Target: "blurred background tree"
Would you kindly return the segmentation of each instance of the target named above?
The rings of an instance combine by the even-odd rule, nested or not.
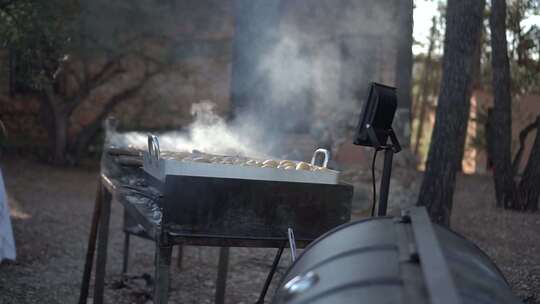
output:
[[[134,95],[156,75],[167,69],[163,54],[146,50],[144,43],[150,39],[165,40],[162,33],[152,20],[160,20],[159,15],[166,9],[161,6],[150,5],[147,7],[138,2],[120,1],[111,4],[101,0],[81,3],[75,0],[57,0],[43,1],[21,0],[5,0],[0,3],[0,42],[13,53],[16,76],[12,81],[18,90],[38,97],[40,101],[40,115],[48,134],[51,161],[58,164],[77,163],[87,150],[89,144],[100,128],[103,120],[116,105]],[[100,99],[96,105],[99,111],[84,127],[70,134],[70,117],[81,105],[91,99]],[[103,18],[110,13],[114,18]]]
[[[494,169],[494,177],[497,206],[506,208],[535,211],[538,207],[540,175],[540,131],[536,135],[527,164],[521,177],[517,177],[519,165],[522,157],[524,143],[528,133],[534,129],[538,129],[540,122],[540,116],[520,133],[520,147],[513,162],[512,161],[512,86],[517,94],[537,91],[539,78],[538,44],[534,44],[538,34],[538,27],[534,26],[524,33],[521,24],[526,12],[537,8],[538,3],[534,1],[517,0],[512,2],[508,9],[505,0],[492,0],[490,19],[492,62],[492,71],[494,103],[493,111],[489,117],[490,153],[493,157]],[[507,27],[511,33],[513,47],[508,50],[507,35]],[[509,57],[514,59],[514,73],[511,73]]]
[[[443,70],[435,121],[425,172],[418,199],[418,205],[426,206],[433,221],[445,225],[449,226],[455,185],[455,181],[458,164],[462,158],[470,109],[470,101],[474,71],[473,64],[481,33],[485,1],[469,1],[449,0],[446,10],[446,23],[444,49],[444,53],[442,61]]]
[[[504,1],[506,16],[495,20],[499,27],[498,33],[494,33],[494,13],[502,9],[495,4],[501,5],[494,0],[489,2],[483,20],[481,39],[479,40],[477,57],[474,61],[476,71],[472,80],[472,88],[481,92],[492,92],[495,97],[495,109],[488,114],[487,107],[476,107],[476,116],[468,119],[479,126],[474,137],[470,143],[475,149],[486,151],[487,156],[496,167],[494,173],[498,186],[497,205],[508,208],[529,210],[537,208],[538,196],[532,189],[532,185],[539,182],[536,171],[537,162],[536,157],[540,152],[536,150],[537,142],[533,139],[530,155],[525,155],[526,138],[537,129],[536,119],[524,125],[522,120],[517,124],[521,129],[518,136],[512,138],[511,130],[512,108],[520,107],[521,97],[538,94],[540,90],[540,37],[538,24],[527,24],[528,19],[539,14],[539,2],[534,0],[516,0]],[[414,109],[413,138],[414,150],[419,160],[419,168],[423,167],[428,151],[431,126],[430,116],[421,111],[424,100],[424,94],[432,98],[438,94],[429,89],[443,85],[439,76],[442,52],[438,49],[434,52],[429,52],[429,45],[426,51],[415,56],[416,66],[413,93],[416,101]],[[441,22],[445,20],[446,1],[439,1],[439,10],[437,26],[442,29]],[[507,150],[503,166],[500,159],[492,154]],[[436,101],[423,107],[429,113],[433,113]],[[505,75],[503,57],[507,53],[508,75]],[[506,184],[508,195],[501,195],[501,184]],[[498,128],[505,128],[508,135],[502,137]],[[434,45],[441,44],[445,37],[441,34]],[[426,57],[432,57],[435,63],[428,66]],[[509,101],[508,105],[501,108],[501,99]],[[456,158],[460,167],[463,157],[463,149],[460,157]],[[501,39],[508,37],[508,44],[501,44]],[[522,164],[522,159],[530,159],[526,164]],[[501,182],[501,174],[505,175],[504,182]],[[494,43],[494,35],[500,40]],[[540,114],[528,112],[529,116]],[[426,69],[431,76],[425,76]],[[509,93],[500,92],[506,88]],[[498,118],[493,118],[493,111]],[[432,34],[428,40],[432,41]],[[491,133],[498,133],[497,137]],[[491,116],[490,123],[487,117]]]

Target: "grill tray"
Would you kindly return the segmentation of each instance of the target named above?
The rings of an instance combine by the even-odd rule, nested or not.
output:
[[[174,157],[161,157],[158,139],[154,136],[149,136],[148,145],[148,152],[144,152],[143,157],[144,162],[143,169],[149,174],[158,180],[165,181],[166,176],[170,175],[226,178],[252,180],[280,181],[285,182],[327,184],[337,184],[339,179],[339,172],[327,169],[319,171],[293,170],[288,170],[273,168],[266,168],[214,163],[203,163],[174,159]],[[312,162],[315,163],[315,157],[322,149],[315,152]],[[328,154],[325,154],[324,167],[328,161]]]
[[[316,172],[310,171],[288,170],[269,168],[249,167],[245,166],[221,164],[187,162],[171,159],[161,159],[157,160],[150,156],[148,152],[144,152],[144,170],[155,178],[164,181],[166,176],[171,175],[188,176],[211,177],[256,180],[279,181],[301,183],[337,184],[339,176],[338,172],[329,170]]]

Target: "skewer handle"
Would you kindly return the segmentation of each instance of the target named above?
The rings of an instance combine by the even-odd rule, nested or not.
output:
[[[293,229],[292,228],[288,228],[288,238],[290,246],[291,252],[291,256],[293,263],[296,259],[296,252],[297,250],[295,238]]]
[[[160,150],[159,141],[157,137],[157,136],[150,134],[148,136],[148,152],[150,157],[149,159],[151,162],[153,157],[157,163],[158,162],[160,158]]]
[[[320,148],[315,151],[311,160],[311,165],[316,165],[315,162],[316,164],[318,154],[323,154],[324,156],[322,167],[327,168],[328,162],[330,158],[330,154],[328,150],[326,149]]]

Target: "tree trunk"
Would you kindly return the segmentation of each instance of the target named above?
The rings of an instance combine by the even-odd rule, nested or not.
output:
[[[68,121],[68,116],[67,112],[63,110],[55,99],[56,97],[51,92],[45,93],[40,94],[41,103],[40,112],[40,116],[47,132],[49,145],[50,157],[48,160],[55,164],[65,164],[66,158],[67,141]]]
[[[434,128],[424,178],[421,186],[418,205],[426,206],[433,221],[448,226],[450,223],[450,219],[458,160],[463,150],[470,108],[469,92],[473,74],[473,60],[475,48],[480,37],[485,1],[453,0],[448,0],[447,6],[446,29],[443,63],[443,72]]]
[[[467,95],[467,99],[470,100],[472,96],[473,91],[480,85],[481,61],[482,50],[483,28],[482,28],[479,35],[481,35],[477,41],[474,52],[472,63],[473,64],[472,71],[472,78]],[[462,149],[460,156],[457,160],[458,172],[463,172],[463,160],[465,152],[465,149]],[[465,137],[463,139],[464,143],[463,144],[465,147],[468,133],[466,129]]]
[[[54,109],[54,118],[55,130],[54,128],[55,135],[54,142],[53,163],[58,164],[65,164],[66,162],[67,143],[68,121],[69,118],[67,116],[61,109]]]
[[[397,110],[394,126],[394,130],[398,132],[398,136],[403,147],[409,147],[410,143],[411,121],[411,99],[412,77],[413,57],[412,53],[413,33],[413,9],[414,7],[413,0],[400,0],[397,5],[398,11],[397,22],[399,30],[397,36],[397,60],[395,65],[399,67],[396,71],[396,82],[398,102],[398,112]]]
[[[422,77],[421,89],[421,96],[419,100],[420,111],[419,118],[419,123],[417,128],[415,145],[414,150],[415,155],[417,155],[422,141],[424,124],[427,107],[427,101],[430,90],[429,82],[432,71],[432,54],[434,47],[435,42],[436,26],[436,20],[434,16],[432,19],[432,27],[430,33],[430,40],[428,50],[425,61],[424,65],[424,69]]]
[[[536,134],[534,143],[526,167],[519,185],[519,203],[522,209],[533,211],[537,211],[540,194],[540,130],[540,117],[538,117],[536,121]]]
[[[513,206],[511,206],[515,185],[513,179],[511,160],[511,120],[512,110],[511,106],[510,75],[509,61],[507,51],[506,28],[506,0],[492,0],[492,4],[490,21],[492,52],[492,70],[493,77],[492,81],[494,100],[494,107],[492,112],[491,135],[493,136],[492,149],[492,158],[494,166],[494,180],[496,196],[496,206],[508,208]]]
[[[417,128],[416,139],[414,150],[415,155],[418,155],[419,151],[422,141],[423,134],[424,124],[426,118],[426,114],[428,105],[428,101],[425,97],[421,99],[420,108],[419,119],[419,123]],[[423,91],[428,91],[429,88],[427,86],[422,88]]]
[[[77,134],[73,143],[69,148],[70,157],[73,163],[78,163],[83,156],[85,155],[92,140],[101,128],[103,122],[115,107],[122,102],[132,97],[140,91],[144,86],[156,73],[152,73],[144,76],[139,82],[131,87],[119,92],[111,97],[106,104],[99,115],[91,122],[87,125]]]

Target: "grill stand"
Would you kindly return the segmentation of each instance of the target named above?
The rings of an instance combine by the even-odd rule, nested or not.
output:
[[[91,273],[93,265],[97,234],[97,231],[101,213],[102,203],[102,185],[100,180],[98,180],[94,210],[92,218],[88,247],[83,274],[83,276],[80,293],[79,304],[84,304],[87,302]]]
[[[218,273],[216,282],[215,303],[225,303],[225,294],[227,274],[228,270],[229,252],[229,247],[221,247],[219,252]]]
[[[102,196],[103,212],[99,223],[96,268],[96,274],[94,292],[94,303],[100,304],[103,303],[103,297],[105,281],[106,266],[108,243],[110,217],[112,196],[110,192],[106,190],[101,192]]]
[[[271,282],[277,268],[283,252],[284,250],[285,245],[283,245],[283,246],[279,248],[275,257],[270,271],[265,281],[263,289],[256,304],[264,304],[264,301],[266,294]]]
[[[87,303],[96,246],[97,242],[96,271],[94,285],[94,291],[93,304],[104,304],[104,292],[109,229],[112,195],[112,188],[116,188],[110,183],[107,188],[102,181],[103,175],[98,182],[95,204],[89,238],[88,246],[83,275],[79,299],[79,304],[85,304]],[[154,299],[156,304],[167,303],[168,293],[170,283],[169,279],[172,256],[172,245],[163,244],[156,241]],[[229,253],[229,247],[222,247],[220,251],[219,266],[217,279],[215,303],[224,303]],[[129,254],[130,235],[133,234],[147,239],[151,239],[141,231],[131,230],[126,226],[124,230],[125,235],[123,253],[122,276],[127,277]],[[180,270],[182,264],[183,250],[183,246],[179,245],[177,266]],[[125,221],[130,217],[126,212],[124,217]],[[276,271],[272,268],[271,274]],[[264,294],[268,286],[265,286]]]
[[[170,281],[170,270],[173,245],[179,245],[179,256],[178,267],[181,267],[182,245],[209,246],[216,246],[221,247],[216,287],[215,303],[220,304],[224,303],[228,267],[229,247],[279,248],[276,255],[259,297],[256,303],[263,304],[268,289],[276,271],[284,249],[287,243],[287,238],[279,239],[253,239],[213,237],[175,234],[169,237],[164,237],[160,228],[154,229],[143,225],[144,229],[129,227],[124,227],[125,238],[124,240],[122,273],[126,278],[128,267],[130,234],[156,241],[155,262],[154,304],[161,304],[168,303],[168,293]],[[128,202],[115,183],[102,173],[98,184],[85,264],[80,293],[79,304],[87,304],[90,283],[94,257],[97,244],[96,268],[93,304],[104,304],[104,293],[111,207],[113,198],[123,204],[125,208],[125,218],[134,217],[141,217],[140,212]],[[304,247],[312,240],[297,240],[299,247]]]
[[[156,244],[155,271],[154,296],[154,304],[162,304],[167,303],[169,286],[170,284],[170,269],[172,253],[172,245],[162,244],[158,241]]]
[[[366,128],[370,143],[377,151],[383,150],[385,151],[384,158],[384,162],[383,169],[379,191],[380,192],[379,199],[377,215],[380,216],[386,216],[387,212],[387,207],[391,174],[392,168],[393,154],[397,153],[401,151],[401,147],[399,142],[392,128],[384,131],[390,138],[391,142],[390,144],[381,144],[378,139],[374,129],[370,125],[366,125],[365,129]]]
[[[124,239],[123,258],[122,270],[122,274],[124,277],[127,276],[128,271],[129,255],[129,254],[130,234],[127,232],[125,232]]]

